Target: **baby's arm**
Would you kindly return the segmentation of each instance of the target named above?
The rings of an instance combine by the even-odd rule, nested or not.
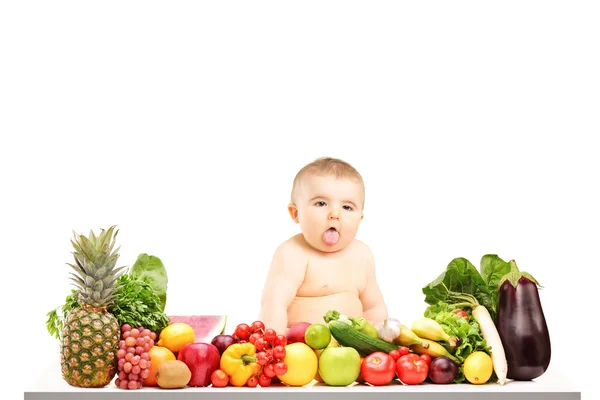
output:
[[[366,287],[360,297],[363,307],[363,317],[375,325],[388,318],[388,311],[380,288],[377,282],[374,258],[371,250],[367,247],[365,247],[365,252],[367,260],[367,282]]]
[[[280,246],[275,253],[267,277],[263,290],[261,302],[261,308],[259,316],[259,320],[264,323],[266,328],[272,328],[279,334],[285,334],[287,330],[288,319],[287,314],[288,308],[294,299],[300,286],[303,282],[306,269],[306,260],[300,253],[299,249],[295,248],[293,244],[288,242]]]

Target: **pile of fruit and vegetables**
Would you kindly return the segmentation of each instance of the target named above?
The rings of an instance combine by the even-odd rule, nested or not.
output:
[[[117,232],[114,226],[96,235],[92,232],[87,236],[75,234],[72,241],[74,261],[71,274],[75,287],[67,297],[64,304],[48,313],[47,331],[59,340],[62,376],[72,386],[99,388],[113,383],[119,388],[132,390],[148,387],[179,389],[187,387],[265,387],[275,384],[303,386],[316,382],[333,386],[348,386],[356,383],[377,386],[392,384],[504,384],[509,380],[532,380],[542,375],[548,367],[551,353],[550,340],[538,293],[540,286],[533,276],[519,270],[514,260],[507,262],[495,255],[484,255],[479,271],[465,258],[455,258],[438,277],[422,288],[426,305],[423,316],[408,323],[391,317],[376,325],[362,317],[344,315],[336,310],[328,310],[321,323],[302,322],[279,334],[259,321],[238,324],[230,334],[225,333],[227,316],[168,316],[164,313],[167,297],[167,273],[162,261],[156,256],[141,253],[131,268],[117,267],[119,248],[115,248]]]

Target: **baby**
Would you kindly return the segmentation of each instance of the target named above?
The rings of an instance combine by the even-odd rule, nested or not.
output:
[[[376,279],[374,258],[368,246],[355,238],[358,228],[363,216],[365,193],[362,177],[353,167],[344,161],[332,158],[320,158],[302,168],[295,177],[288,209],[291,217],[300,226],[301,232],[281,244],[275,251],[262,294],[259,318],[264,324],[279,333],[284,333],[297,322],[324,323],[323,316],[331,309],[351,317],[363,317],[375,325],[387,318],[387,307]]]

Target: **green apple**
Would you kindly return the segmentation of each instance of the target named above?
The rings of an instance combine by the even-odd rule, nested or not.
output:
[[[347,386],[356,381],[360,373],[361,365],[361,359],[357,350],[351,347],[326,347],[321,353],[319,357],[319,374],[322,380],[327,384],[331,386]]]

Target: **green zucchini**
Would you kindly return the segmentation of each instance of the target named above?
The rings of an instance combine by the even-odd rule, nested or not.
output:
[[[357,350],[362,357],[365,357],[374,352],[381,352],[388,353],[393,350],[398,350],[398,346],[392,343],[387,342],[377,338],[374,338],[362,332],[358,331],[351,326],[344,322],[339,320],[333,320],[328,323],[332,335],[339,344],[345,347],[351,347]]]

